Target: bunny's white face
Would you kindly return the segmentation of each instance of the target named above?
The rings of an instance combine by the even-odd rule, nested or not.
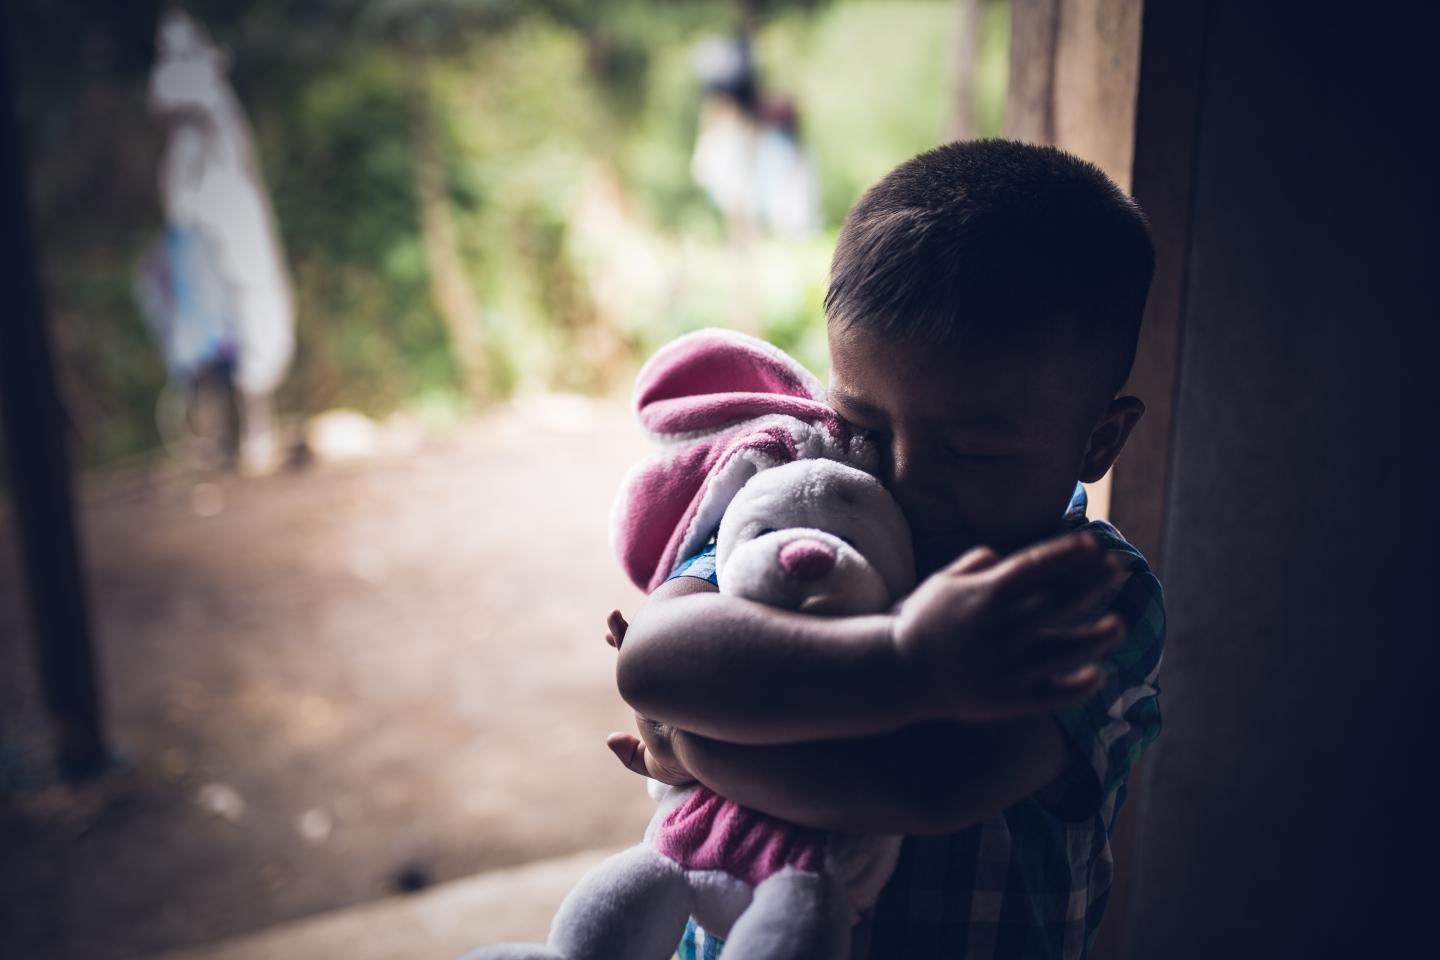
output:
[[[802,460],[760,472],[746,483],[728,507],[721,522],[717,544],[717,568],[720,591],[786,609],[829,615],[850,615],[884,610],[913,587],[915,576],[909,530],[900,508],[876,478],[834,460]]]

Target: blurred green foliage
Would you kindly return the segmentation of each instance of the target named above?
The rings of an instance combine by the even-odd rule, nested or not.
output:
[[[825,230],[810,241],[757,240],[739,266],[723,220],[689,175],[701,96],[690,59],[698,39],[736,29],[745,5],[733,2],[357,0],[200,0],[186,5],[232,54],[232,81],[249,114],[295,285],[298,356],[279,398],[281,409],[302,414],[345,405],[378,416],[404,406],[464,408],[459,361],[435,300],[417,178],[417,116],[423,115],[443,166],[443,203],[482,322],[492,397],[529,388],[599,390],[620,386],[633,360],[684,329],[732,322],[738,271],[748,275],[761,332],[824,372],[823,295],[833,234],[859,193],[894,164],[947,138],[954,86],[950,53],[957,21],[952,0],[763,3],[754,38],[763,88],[795,97],[803,136],[818,167]],[[165,133],[145,110],[144,94],[160,0],[113,6],[97,0],[20,0],[14,9],[35,212],[69,411],[80,435],[80,462],[92,466],[157,446],[153,407],[166,375],[131,295],[135,263],[161,226],[154,176]],[[998,134],[1004,91],[1007,9],[990,3],[976,82],[980,134]]]

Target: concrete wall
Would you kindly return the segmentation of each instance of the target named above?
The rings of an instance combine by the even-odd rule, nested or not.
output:
[[[1437,358],[1436,233],[1433,78],[1423,63],[1438,33],[1397,8],[1228,2],[1173,6],[1153,0],[1144,17],[1134,191],[1155,218],[1163,273],[1136,379],[1158,393],[1160,420],[1117,469],[1115,515],[1124,530],[1128,494],[1139,536],[1157,549],[1171,618],[1161,695],[1165,731],[1143,767],[1130,892],[1118,911],[1126,957],[1156,958],[1384,956],[1382,950],[1440,942],[1428,918],[1440,889],[1431,769],[1437,763],[1435,704],[1440,704],[1435,569]],[[1155,160],[1189,138],[1190,155]]]

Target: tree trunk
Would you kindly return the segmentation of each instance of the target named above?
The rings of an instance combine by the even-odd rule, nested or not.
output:
[[[416,76],[411,91],[411,120],[414,155],[415,190],[432,300],[446,327],[459,368],[466,395],[473,401],[484,401],[490,394],[489,360],[483,325],[483,317],[458,248],[440,145],[424,65],[422,61],[416,65]]]

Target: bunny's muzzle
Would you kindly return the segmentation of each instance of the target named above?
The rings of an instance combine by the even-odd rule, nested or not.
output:
[[[825,576],[835,567],[837,558],[835,549],[820,540],[806,537],[788,542],[778,551],[777,560],[780,568],[789,576],[798,580],[814,580]]]

